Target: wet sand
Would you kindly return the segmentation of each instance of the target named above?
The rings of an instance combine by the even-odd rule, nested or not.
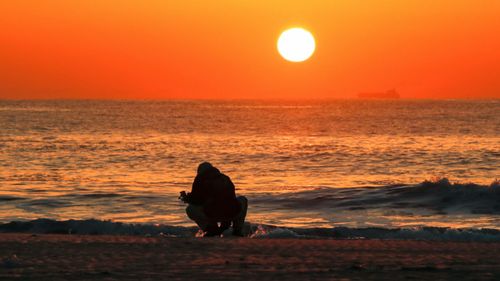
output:
[[[403,241],[387,240],[262,239],[236,238],[181,238],[122,236],[0,234],[0,280],[224,280],[365,280],[370,279],[383,280],[422,279],[445,280],[500,280],[500,243]]]

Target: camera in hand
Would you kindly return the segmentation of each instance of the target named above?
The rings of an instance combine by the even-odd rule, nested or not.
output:
[[[187,195],[185,191],[181,191],[180,194],[179,198],[180,200],[184,200],[184,199]]]

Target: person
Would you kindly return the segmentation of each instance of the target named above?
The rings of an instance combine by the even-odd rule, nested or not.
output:
[[[196,176],[192,185],[192,189],[190,193],[182,191],[179,198],[184,202],[188,204],[186,211],[189,218],[196,222],[199,227],[204,232],[204,236],[219,236],[232,225],[233,229],[232,234],[236,236],[243,236],[243,230],[248,204],[247,198],[243,196],[236,197],[234,185],[229,177],[222,173],[208,162],[203,162],[198,167]]]

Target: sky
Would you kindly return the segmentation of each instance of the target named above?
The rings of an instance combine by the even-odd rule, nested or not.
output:
[[[306,1],[288,0],[148,0],[17,0],[0,1],[0,99],[280,99],[329,99],[354,97],[360,92],[379,92],[394,88],[405,98],[500,98],[500,0],[310,0]],[[276,42],[281,32],[295,26],[307,28],[316,38],[316,51],[310,59],[300,64],[284,60],[277,51]]]

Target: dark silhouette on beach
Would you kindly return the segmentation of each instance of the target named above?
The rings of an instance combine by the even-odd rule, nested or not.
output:
[[[197,223],[200,228],[204,231],[204,236],[219,236],[232,225],[233,229],[233,235],[238,236],[243,236],[243,228],[247,210],[248,202],[245,196],[236,197],[234,185],[229,177],[222,173],[208,162],[203,162],[198,166],[197,173],[193,183],[191,192],[186,194],[186,192],[181,192],[180,199],[184,202],[189,204],[186,210],[188,217]]]

